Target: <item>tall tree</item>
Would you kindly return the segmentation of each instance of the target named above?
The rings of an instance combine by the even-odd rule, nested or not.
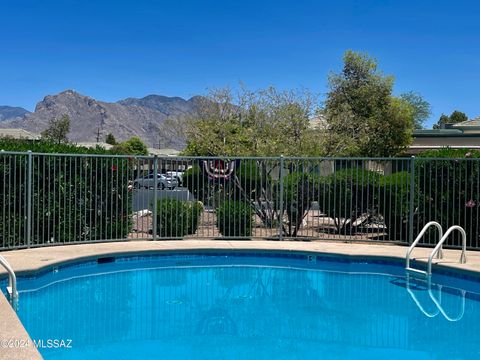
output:
[[[347,51],[344,56],[344,63],[343,70],[338,74],[332,74],[329,78],[329,92],[327,96],[325,111],[328,124],[328,136],[325,143],[326,151],[332,155],[363,156],[394,156],[410,144],[413,127],[414,108],[404,100],[392,97],[393,81],[392,76],[384,76],[377,68],[377,62],[368,55],[351,51]]]
[[[468,120],[468,116],[464,113],[460,111],[454,110],[450,116],[450,119],[451,123],[457,124],[458,123],[463,122]]]
[[[450,116],[448,116],[444,114],[441,115],[437,123],[433,125],[434,130],[435,129],[439,129],[443,127],[443,125],[448,124],[455,124],[466,121],[468,120],[468,116],[464,113],[460,111],[456,110],[455,109]]]
[[[148,149],[146,145],[142,141],[139,137],[135,136],[133,136],[128,140],[120,144],[120,145],[125,147],[128,151],[129,153],[139,155],[147,155],[148,153]]]
[[[426,120],[428,119],[431,114],[431,107],[429,103],[418,93],[410,91],[412,92],[405,93],[400,95],[400,98],[408,103],[413,109],[413,115],[414,129],[422,129]]]
[[[68,115],[64,114],[59,118],[54,118],[50,119],[48,128],[41,133],[42,137],[49,140],[53,141],[57,143],[64,143],[68,142],[67,136],[70,130],[70,119]]]
[[[115,138],[113,134],[109,133],[110,134],[107,134],[105,141],[108,144],[112,145],[116,145],[116,143],[117,143]]]
[[[271,87],[267,89],[252,92],[242,88],[236,95],[229,89],[216,90],[201,100],[198,111],[188,122],[186,129],[187,147],[185,153],[193,155],[243,155],[247,156],[294,155],[314,155],[319,153],[320,145],[315,133],[309,126],[310,118],[314,111],[312,96],[305,91],[279,91]]]

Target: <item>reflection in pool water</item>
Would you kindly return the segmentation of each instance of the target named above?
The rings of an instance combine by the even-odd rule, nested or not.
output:
[[[33,339],[73,339],[72,349],[40,349],[45,359],[147,359],[151,358],[172,359],[307,359],[311,358],[332,359],[476,359],[480,358],[480,297],[474,293],[480,291],[480,285],[472,281],[439,277],[431,284],[407,278],[402,267],[391,264],[348,263],[344,260],[308,262],[305,257],[280,257],[179,255],[125,259],[101,265],[94,262],[50,272],[35,279],[23,279],[19,282],[20,292],[19,316]]]

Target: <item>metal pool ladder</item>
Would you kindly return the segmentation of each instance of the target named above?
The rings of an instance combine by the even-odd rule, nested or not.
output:
[[[426,277],[431,276],[432,272],[432,265],[433,259],[436,254],[439,259],[443,258],[443,253],[442,248],[443,244],[451,233],[455,230],[461,231],[462,239],[462,251],[460,259],[460,263],[466,263],[466,234],[464,229],[458,225],[454,225],[449,228],[444,235],[441,225],[438,222],[432,221],[425,225],[412,244],[407,251],[406,256],[406,268],[407,272],[414,274],[426,276]],[[439,241],[431,253],[428,259],[427,267],[426,271],[421,270],[410,267],[410,260],[411,254],[413,250],[417,245],[426,232],[431,226],[435,226],[437,228],[439,236]]]
[[[1,255],[0,256],[0,265],[2,265],[6,270],[8,274],[9,278],[9,282],[7,287],[7,291],[9,299],[8,299],[14,309],[17,310],[18,302],[18,297],[17,284],[16,277],[15,273],[10,265],[6,259]]]

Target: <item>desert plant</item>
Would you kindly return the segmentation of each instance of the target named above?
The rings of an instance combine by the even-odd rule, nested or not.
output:
[[[296,237],[311,204],[313,191],[313,185],[315,176],[307,173],[293,172],[284,177],[283,182],[283,191],[284,207],[281,212],[281,213],[285,212],[288,220],[287,226],[283,228],[284,235],[289,236]]]
[[[172,199],[162,199],[157,201],[157,234],[162,238],[180,238],[190,234],[194,234],[197,230],[199,218],[203,209],[203,205],[199,202],[191,202]]]
[[[253,219],[253,211],[250,204],[244,202],[232,200],[226,200],[216,208],[217,228],[223,236],[230,237],[249,237],[252,235]]]

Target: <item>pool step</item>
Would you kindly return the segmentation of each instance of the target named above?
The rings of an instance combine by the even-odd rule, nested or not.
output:
[[[409,267],[408,266],[405,270],[410,274],[423,277],[428,277],[428,275],[427,271],[423,271],[423,270],[416,269]]]

